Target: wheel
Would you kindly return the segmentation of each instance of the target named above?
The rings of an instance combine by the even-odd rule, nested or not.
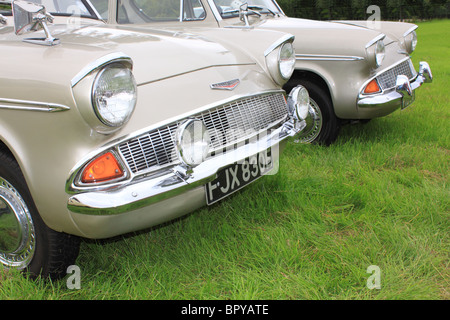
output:
[[[310,105],[309,114],[306,120],[306,126],[300,135],[298,140],[302,143],[311,143],[329,145],[335,141],[338,135],[340,127],[340,121],[335,115],[332,103],[330,98],[326,92],[322,88],[316,84],[308,81],[302,80],[295,81],[295,78],[290,86],[289,83],[287,87],[288,92],[294,87],[293,82],[295,82],[295,86],[300,84],[304,86],[309,92],[311,102]]]
[[[7,268],[16,268],[21,270],[32,278],[40,277],[45,278],[58,279],[66,274],[67,267],[75,262],[80,246],[80,238],[55,231],[47,227],[38,213],[17,162],[8,153],[0,152],[0,263]]]

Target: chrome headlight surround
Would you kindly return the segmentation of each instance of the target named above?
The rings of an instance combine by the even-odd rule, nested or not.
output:
[[[385,49],[384,38],[387,37],[383,34],[381,34],[366,45],[366,52],[368,57],[368,61],[372,62],[371,63],[373,68],[377,68],[381,66],[383,61],[385,57]]]
[[[416,31],[415,31],[418,27],[419,26],[414,26],[406,32],[404,33],[402,41],[402,44],[407,52],[410,54],[414,52],[417,46],[418,40]]]
[[[265,53],[267,67],[272,78],[278,85],[283,86],[290,78],[294,72],[296,60],[295,56],[295,52],[293,44],[295,37],[291,35],[287,35],[272,45]]]
[[[110,134],[115,132],[128,122],[135,108],[137,100],[137,85],[132,72],[133,63],[130,57],[119,52],[106,55],[89,64],[80,71],[71,81],[73,93],[78,109],[83,118],[92,129],[101,134]]]
[[[188,119],[178,127],[175,137],[176,137],[176,150],[178,159],[187,167],[193,168],[201,164],[207,157],[209,152],[211,141],[207,127],[200,119]]]

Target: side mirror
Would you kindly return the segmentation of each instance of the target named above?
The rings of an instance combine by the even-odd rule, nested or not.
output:
[[[44,30],[46,38],[29,38],[22,40],[25,42],[33,43],[35,44],[51,46],[59,44],[59,39],[52,37],[48,28],[47,22],[52,23],[53,21],[53,16],[46,12],[45,6],[29,2],[20,0],[12,2],[12,9],[14,20],[14,26],[16,35],[20,35],[41,30]]]
[[[0,15],[0,25],[6,25],[7,21],[7,20],[1,13]]]

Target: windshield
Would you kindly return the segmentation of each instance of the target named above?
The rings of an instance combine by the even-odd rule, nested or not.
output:
[[[205,10],[200,0],[122,0],[118,0],[117,21],[121,24],[135,24],[156,22],[177,21],[190,21],[203,20],[205,17]]]
[[[262,8],[261,13],[281,13],[277,5],[271,0],[241,0],[243,1],[235,0],[213,0],[219,12],[223,18],[230,18],[234,17],[239,16],[239,9],[242,4],[248,3],[250,9],[259,11],[258,7]]]
[[[62,15],[63,16],[78,16],[90,18],[97,18],[97,16],[89,5],[88,0],[26,0],[34,3],[44,5],[46,9],[46,11],[56,16]]]

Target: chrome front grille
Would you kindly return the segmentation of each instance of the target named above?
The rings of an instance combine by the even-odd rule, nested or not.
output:
[[[386,71],[377,77],[378,82],[382,90],[390,89],[395,87],[398,74],[399,75],[405,75],[411,80],[416,76],[416,72],[412,63],[410,59],[409,59]]]
[[[283,94],[272,95],[256,96],[237,101],[224,106],[209,110],[194,117],[203,120],[211,136],[212,149],[217,150],[231,143],[242,141],[253,133],[257,132],[269,127],[273,123],[281,120],[287,116],[287,107]]]
[[[285,119],[288,113],[285,99],[283,93],[265,94],[241,99],[191,116],[204,121],[211,137],[212,149],[216,151],[233,143],[237,143],[249,138],[259,131],[266,129]],[[120,144],[118,149],[131,170],[134,174],[142,172],[155,170],[178,163],[175,147],[175,133],[182,120],[154,130]]]

